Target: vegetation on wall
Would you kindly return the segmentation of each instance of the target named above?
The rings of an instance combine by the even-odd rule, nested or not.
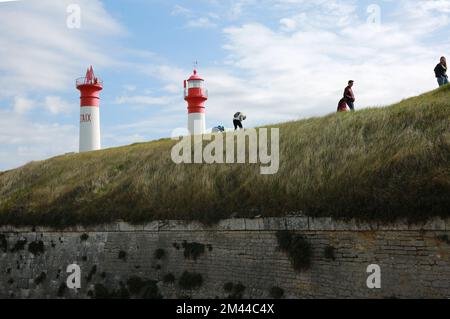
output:
[[[184,241],[182,245],[184,249],[184,257],[187,259],[197,260],[199,257],[205,253],[205,245],[200,243],[192,242],[194,243],[189,243],[185,241]]]
[[[233,291],[234,284],[232,282],[228,282],[224,284],[223,288],[225,292],[230,293]]]
[[[176,279],[174,275],[171,273],[166,274],[163,278],[163,283],[167,284],[174,283]]]
[[[8,247],[8,243],[5,235],[4,234],[0,234],[0,250],[4,251],[2,252],[7,252]]]
[[[139,276],[132,276],[127,281],[127,286],[131,295],[139,297],[145,299],[161,299],[162,295],[160,294],[158,286],[156,281],[138,277]]]
[[[67,285],[64,281],[63,283],[61,283],[58,289],[57,293],[57,297],[61,298],[64,297],[65,293],[67,289]]]
[[[324,256],[326,259],[333,260],[333,262],[336,258],[335,253],[335,248],[333,246],[329,245],[325,247],[324,252]]]
[[[90,282],[95,274],[97,273],[97,265],[93,265],[91,268],[89,273],[87,277],[86,278],[87,282]]]
[[[275,286],[269,290],[269,295],[274,299],[281,299],[284,295],[284,290],[282,288]]]
[[[166,254],[165,250],[160,248],[156,250],[155,250],[154,254],[154,258],[158,260],[160,260],[164,258]]]
[[[118,254],[118,259],[125,261],[126,261],[127,257],[127,253],[125,251],[121,250],[120,250]]]
[[[203,283],[203,279],[201,274],[196,273],[192,272],[184,271],[179,280],[179,284],[181,288],[187,290],[200,288],[201,287]]]
[[[450,244],[450,240],[449,235],[445,234],[437,236],[437,239],[442,242],[445,243]]]
[[[20,239],[15,243],[13,249],[12,247],[11,252],[17,252],[22,251],[24,250],[27,243],[27,239],[25,238],[21,238],[23,239]]]
[[[233,284],[232,282],[229,282],[224,285],[224,291],[230,294],[228,296],[227,298],[230,299],[242,299],[246,288],[242,283]]]
[[[304,271],[309,269],[311,265],[312,259],[312,247],[311,245],[304,236],[288,231],[278,231],[276,234],[277,239],[280,250],[286,253],[294,269],[298,271]]]
[[[47,276],[45,272],[41,272],[34,280],[34,283],[37,285],[39,285],[44,282],[44,281],[47,277]]]
[[[38,255],[43,254],[45,250],[44,245],[45,244],[41,241],[33,241],[35,242],[31,242],[28,246],[28,251],[34,255]]]

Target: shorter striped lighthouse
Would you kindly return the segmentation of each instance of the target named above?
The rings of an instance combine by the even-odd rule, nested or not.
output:
[[[80,129],[79,152],[85,152],[99,150],[101,149],[100,122],[100,112],[99,108],[100,104],[100,92],[103,88],[103,82],[95,76],[92,66],[87,71],[86,76],[76,80],[76,88],[81,92],[80,103]]]
[[[184,81],[184,97],[188,104],[188,128],[189,132],[193,135],[204,134],[206,129],[205,118],[205,103],[208,98],[208,91],[204,87],[204,80],[197,74],[197,70],[194,69],[193,73],[189,79]]]

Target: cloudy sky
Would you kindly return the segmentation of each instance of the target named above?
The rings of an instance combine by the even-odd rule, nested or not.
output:
[[[247,126],[252,126],[327,114],[335,110],[347,80],[354,79],[358,108],[385,105],[437,87],[432,70],[441,55],[450,55],[450,0],[375,0],[367,1],[345,0],[126,0],[25,0],[21,1],[0,1],[0,170],[12,169],[33,160],[38,160],[78,150],[79,95],[73,81],[84,74],[87,67],[92,64],[97,75],[105,81],[101,104],[102,145],[106,148],[170,136],[173,129],[186,126],[186,106],[182,97],[183,81],[192,71],[194,61],[198,61],[200,74],[205,77],[210,94],[207,106],[207,127],[223,124],[230,127],[232,116],[237,110],[248,114]]]

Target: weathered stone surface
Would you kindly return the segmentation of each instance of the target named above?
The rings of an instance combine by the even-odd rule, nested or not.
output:
[[[245,219],[245,229],[249,231],[256,231],[263,230],[264,228],[264,222],[262,218],[257,218],[255,219]]]
[[[122,222],[121,221],[118,225],[119,227],[119,231],[122,232],[133,232],[138,230],[136,226],[128,223]]]
[[[263,220],[264,228],[262,229],[269,231],[273,231],[286,230],[287,228],[286,223],[286,219],[284,218],[264,218]]]
[[[436,231],[440,230],[445,231],[446,229],[446,221],[440,218],[433,218],[426,222],[422,227],[422,229],[427,230],[432,230]]]
[[[406,221],[398,221],[400,222],[392,223],[378,223],[378,230],[387,231],[401,231],[414,230],[418,230],[421,228],[416,225],[411,225]]]
[[[182,221],[176,221],[170,220],[168,221],[159,221],[159,231],[179,231],[186,230],[187,228],[186,223]]]
[[[287,217],[285,218],[286,224],[286,228],[289,230],[297,231],[308,230],[308,217]]]
[[[216,227],[217,230],[230,230],[232,231],[245,230],[245,219],[237,218],[235,219],[231,219],[220,221]]]
[[[0,298],[55,298],[61,284],[65,282],[67,277],[66,269],[69,264],[78,263],[82,272],[82,288],[78,291],[66,290],[64,296],[68,298],[87,298],[88,293],[98,282],[111,290],[119,288],[119,282],[125,282],[132,276],[157,280],[162,295],[166,298],[190,297],[195,298],[228,297],[222,288],[225,282],[241,283],[246,287],[244,298],[268,298],[270,287],[277,286],[284,290],[286,298],[450,298],[450,246],[445,239],[450,233],[448,227],[449,221],[434,220],[422,225],[410,225],[403,223],[384,225],[363,224],[354,221],[344,222],[325,218],[289,217],[288,218],[232,219],[223,221],[216,225],[207,227],[200,224],[174,221],[162,221],[135,226],[124,223],[85,228],[75,227],[62,230],[2,227],[0,233],[4,235],[7,243],[5,252],[0,246]],[[300,272],[294,271],[287,255],[279,249],[276,232],[282,229],[298,231],[310,242],[313,254],[310,269]],[[185,270],[201,274],[204,282],[201,288],[190,291],[182,291],[177,284],[164,284],[161,279],[170,272],[178,279]],[[382,289],[372,290],[366,288],[367,268],[371,264],[379,264],[382,270]],[[195,260],[186,253],[186,245],[193,244],[201,252]],[[31,242],[44,244],[44,250],[34,255],[28,249]],[[334,260],[325,256],[325,247],[334,247]],[[39,285],[34,281],[43,271],[47,278]],[[155,253],[158,249],[164,251],[164,257],[156,260]],[[27,243],[22,247],[18,244],[25,239]],[[80,239],[83,234],[89,235],[85,240]]]
[[[144,225],[144,231],[153,232],[157,232],[159,229],[159,222],[157,221],[153,221],[155,222],[148,223]]]
[[[334,231],[336,226],[335,221],[331,218],[309,218],[309,230],[318,231]],[[342,230],[349,228],[346,224],[342,226]]]

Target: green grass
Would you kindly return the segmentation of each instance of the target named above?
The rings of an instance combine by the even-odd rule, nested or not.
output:
[[[198,220],[209,224],[232,215],[244,217],[261,216],[282,216],[289,212],[302,212],[310,216],[332,216],[338,218],[356,218],[360,220],[394,221],[400,217],[413,221],[425,220],[431,216],[450,217],[450,89],[449,85],[438,90],[406,100],[389,107],[363,110],[355,113],[335,114],[324,117],[286,123],[272,126],[280,128],[280,169],[276,175],[260,175],[260,164],[212,165],[175,165],[170,158],[171,147],[177,142],[168,139],[89,153],[65,155],[40,162],[33,162],[18,169],[0,173],[0,224],[23,225],[43,225],[57,227],[79,224],[90,225],[122,220],[137,223],[161,219]]]

